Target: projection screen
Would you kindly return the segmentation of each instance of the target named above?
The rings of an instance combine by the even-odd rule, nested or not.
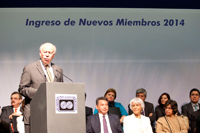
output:
[[[200,10],[158,9],[138,9],[78,8],[0,8],[0,33],[1,37],[0,42],[0,63],[1,67],[0,72],[1,73],[0,82],[1,97],[0,106],[5,106],[10,104],[10,96],[13,91],[18,91],[18,88],[23,68],[26,64],[39,60],[39,49],[40,45],[46,42],[51,42],[57,47],[57,51],[52,62],[62,67],[65,75],[71,78],[74,82],[81,83],[85,83],[87,96],[86,105],[95,108],[95,101],[97,97],[103,96],[106,90],[110,88],[116,89],[117,95],[116,102],[120,102],[127,110],[130,100],[135,97],[135,91],[139,88],[144,88],[148,91],[146,101],[151,102],[156,106],[159,97],[161,93],[166,92],[170,94],[171,98],[177,101],[180,109],[181,105],[190,101],[189,96],[189,91],[193,88],[200,88],[200,43],[200,28],[199,24],[200,20]],[[65,82],[71,82],[67,78],[63,78]]]

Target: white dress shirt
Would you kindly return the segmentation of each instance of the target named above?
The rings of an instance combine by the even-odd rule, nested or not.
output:
[[[19,118],[18,116],[16,120],[17,122],[17,129],[19,133],[25,133],[24,126],[23,116],[19,116]],[[22,114],[22,112],[20,110],[20,105],[17,109],[17,114]],[[15,112],[15,108],[13,108],[14,113]]]
[[[54,75],[53,70],[51,66],[51,62],[49,65],[49,70],[51,73],[53,81],[54,79]],[[40,61],[41,65],[43,70],[45,74],[46,76],[47,74],[47,73],[45,68],[41,60]]]
[[[98,112],[100,121],[101,129],[101,133],[104,133],[103,118],[103,115],[99,113]],[[111,133],[112,133],[112,132],[109,120],[108,115],[109,114],[105,114],[106,123],[107,123],[108,132]]]

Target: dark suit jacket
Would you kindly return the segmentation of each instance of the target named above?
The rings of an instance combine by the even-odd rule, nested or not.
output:
[[[200,133],[200,116],[198,116],[196,122],[196,133]]]
[[[149,117],[152,125],[156,119],[155,112],[154,112],[154,108],[153,104],[145,101],[144,103],[145,107],[144,109],[145,111],[145,116]],[[129,114],[130,116],[133,112],[130,108],[130,104],[128,106]],[[149,116],[150,113],[152,113],[154,114],[150,117]]]
[[[9,126],[7,126],[7,128],[11,128],[10,127],[10,123],[12,123],[12,121],[13,120],[9,119],[9,117],[13,112],[14,114],[13,107],[14,106],[6,106],[2,108],[1,119],[2,123],[6,123],[3,125],[7,124],[6,125],[9,125]],[[23,114],[22,108],[20,108],[20,110]],[[8,129],[10,130],[12,129]]]
[[[99,116],[98,112],[97,114],[89,116],[87,119],[86,133],[101,133],[101,129],[99,117]],[[123,131],[119,121],[119,117],[116,115],[112,114],[108,114],[109,119],[112,132],[115,133],[123,133]]]
[[[0,133],[10,133],[10,128],[9,130],[10,124],[7,123],[3,121],[2,122],[0,118]]]
[[[87,122],[87,117],[91,115],[93,115],[93,109],[89,107],[85,106],[86,119]]]
[[[198,116],[200,116],[200,109],[190,114],[191,120],[191,129],[192,133],[193,133],[195,128],[196,128],[196,121]]]
[[[23,72],[21,76],[21,80],[19,86],[19,90],[18,88],[19,93],[25,97],[25,101],[24,116],[24,122],[25,124],[29,124],[30,114],[30,103],[33,97],[40,85],[42,83],[46,82],[46,78],[44,72],[40,63],[40,60],[37,60],[39,61],[27,65],[24,67]],[[62,73],[64,73],[63,72],[62,68],[52,63],[51,65],[53,70],[54,76],[54,82],[63,82],[63,76],[59,73],[55,70],[57,70]]]
[[[181,108],[182,112],[183,115],[188,117],[189,121],[189,124],[191,128],[191,118],[192,120],[191,115],[194,111],[191,103],[191,102],[187,104],[182,106]],[[200,107],[200,104],[199,105]]]
[[[13,107],[12,106],[6,106],[2,108],[1,119],[1,121],[3,121],[7,123],[12,123],[12,121],[13,120],[9,119],[9,117],[13,112],[14,114]]]

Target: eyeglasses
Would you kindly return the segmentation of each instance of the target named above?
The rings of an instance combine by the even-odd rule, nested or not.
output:
[[[165,109],[167,109],[171,110],[173,108],[169,107],[165,107]]]
[[[11,98],[11,100],[15,99],[13,100],[20,100],[17,98]]]

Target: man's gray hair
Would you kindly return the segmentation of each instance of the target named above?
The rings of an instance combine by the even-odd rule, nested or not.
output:
[[[137,94],[142,93],[146,94],[145,95],[145,97],[147,97],[147,93],[145,89],[144,88],[140,88],[136,90],[136,97],[137,95]]]
[[[133,98],[130,102],[130,108],[132,111],[132,103],[139,104],[141,105],[143,111],[144,107],[144,103],[142,99],[138,98]]]
[[[49,42],[45,42],[47,43],[44,43],[40,46],[39,51],[41,51],[44,45],[49,44],[53,46],[54,48],[54,55],[56,52],[56,46]]]

